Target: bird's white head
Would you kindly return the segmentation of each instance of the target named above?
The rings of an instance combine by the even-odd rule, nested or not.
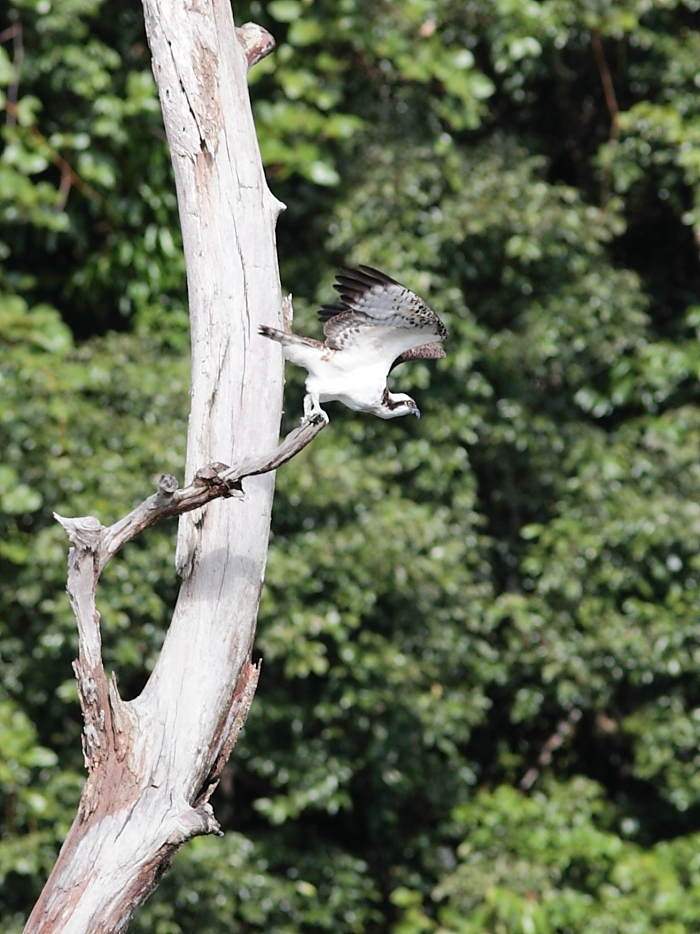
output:
[[[380,410],[376,413],[382,418],[387,419],[393,418],[405,415],[413,415],[420,419],[420,411],[414,399],[403,393],[390,393],[386,391],[383,396]]]

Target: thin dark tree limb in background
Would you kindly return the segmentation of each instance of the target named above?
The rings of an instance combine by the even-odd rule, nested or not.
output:
[[[581,718],[582,714],[580,709],[574,707],[569,713],[557,726],[555,731],[544,744],[538,756],[537,765],[530,768],[520,781],[520,787],[524,790],[529,790],[540,775],[540,770],[551,763],[554,752],[563,745],[567,738],[574,733],[575,727]]]
[[[592,29],[590,43],[599,73],[606,103],[610,118],[609,144],[614,147],[618,144],[620,130],[619,117],[619,108],[612,78],[602,46],[600,29]],[[610,169],[606,166],[603,170],[601,178],[601,208],[605,210],[609,201],[611,184],[611,176]]]
[[[30,127],[28,131],[39,147],[43,155],[55,164],[61,173],[61,180],[59,190],[60,197],[56,208],[61,209],[65,206],[71,187],[75,187],[91,200],[99,204],[102,208],[106,210],[106,203],[102,196],[78,175],[72,167],[49,142],[43,134],[34,127]],[[15,125],[18,112],[17,105],[8,99],[3,106],[8,115],[8,125]]]
[[[19,85],[24,54],[23,35],[21,23],[15,23],[0,33],[0,44],[12,39],[13,45],[13,62],[14,78],[7,91],[7,98],[6,107],[8,115],[7,122],[8,126],[14,126],[16,122],[16,106],[18,101]]]

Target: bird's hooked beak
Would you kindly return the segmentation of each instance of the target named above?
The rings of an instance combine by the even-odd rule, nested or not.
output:
[[[420,419],[421,415],[421,413],[418,407],[416,405],[411,411],[413,415]]]

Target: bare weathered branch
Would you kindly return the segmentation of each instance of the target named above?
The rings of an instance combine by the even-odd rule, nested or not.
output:
[[[274,471],[295,456],[315,438],[325,426],[326,422],[306,422],[288,434],[275,451],[256,457],[243,459],[240,463],[231,467],[218,463],[208,465],[197,472],[192,483],[183,489],[178,488],[176,479],[170,475],[161,475],[157,492],[143,501],[127,515],[106,528],[93,516],[71,519],[54,514],[66,531],[71,542],[77,550],[76,554],[87,552],[95,555],[95,582],[112,556],[143,531],[165,518],[177,516],[204,506],[215,499],[243,496],[242,479]],[[99,654],[99,646],[86,636],[92,660]]]

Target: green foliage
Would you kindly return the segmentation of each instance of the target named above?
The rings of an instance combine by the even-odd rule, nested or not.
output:
[[[55,752],[38,744],[35,726],[16,700],[0,700],[0,805],[3,815],[0,843],[0,883],[3,889],[3,931],[20,931],[23,926],[23,916],[37,895],[37,880],[46,877],[56,858],[56,841],[62,839],[68,831],[84,777],[75,770],[57,768],[58,757]]]
[[[464,842],[457,848],[458,866],[444,877],[433,894],[444,905],[439,912],[443,928],[455,934],[470,934],[493,929],[550,932],[569,930],[585,932],[674,932],[694,929],[700,918],[700,878],[696,856],[697,834],[644,850],[605,828],[607,808],[595,784],[580,777],[564,785],[552,785],[528,798],[507,786],[478,794],[473,802],[456,810],[455,817],[467,833]]]
[[[379,422],[331,405],[331,427],[280,472],[257,648],[265,659],[258,697],[214,803],[227,837],[189,844],[133,926],[136,932],[392,932],[399,934],[498,932],[688,932],[698,929],[700,549],[700,351],[698,4],[691,0],[495,0],[491,2],[324,0],[236,3],[236,21],[257,20],[278,38],[278,51],[251,71],[254,108],[270,185],[288,207],[278,230],[284,283],[296,295],[296,329],[319,336],[316,303],[329,300],[336,265],[369,262],[421,292],[450,327],[446,359],[401,367],[391,381],[420,400],[422,421]],[[0,162],[0,659],[1,932],[18,931],[73,814],[81,771],[78,708],[70,668],[77,636],[64,589],[65,539],[51,512],[114,519],[147,493],[159,472],[181,473],[187,401],[184,276],[174,195],[138,5],[104,0],[6,3],[0,76],[7,111]],[[106,657],[127,697],[140,691],[161,643],[174,599],[173,528],[154,529],[109,566],[100,590]],[[300,414],[303,373],[288,369],[286,430]],[[9,29],[21,26],[25,54],[21,64]]]
[[[280,839],[274,839],[255,844],[239,834],[230,832],[223,841],[204,839],[194,841],[189,853],[176,856],[175,868],[165,879],[159,899],[134,926],[134,930],[148,930],[160,934],[187,934],[193,924],[199,931],[222,930],[240,932],[265,929],[288,934],[304,929],[361,932],[382,918],[374,906],[379,899],[365,862],[333,847],[324,851],[322,860],[302,858],[293,866],[279,861]]]
[[[0,78],[7,97],[19,86],[17,105],[7,104],[9,117],[4,130],[5,146],[0,163],[0,215],[3,219],[7,276],[30,303],[47,299],[59,305],[75,333],[83,338],[112,326],[121,330],[132,317],[139,327],[157,329],[163,339],[182,349],[186,344],[184,269],[170,166],[139,8],[88,0],[61,0],[60,4],[12,2],[4,13],[20,34],[21,55],[15,38],[13,70],[5,56]]]

